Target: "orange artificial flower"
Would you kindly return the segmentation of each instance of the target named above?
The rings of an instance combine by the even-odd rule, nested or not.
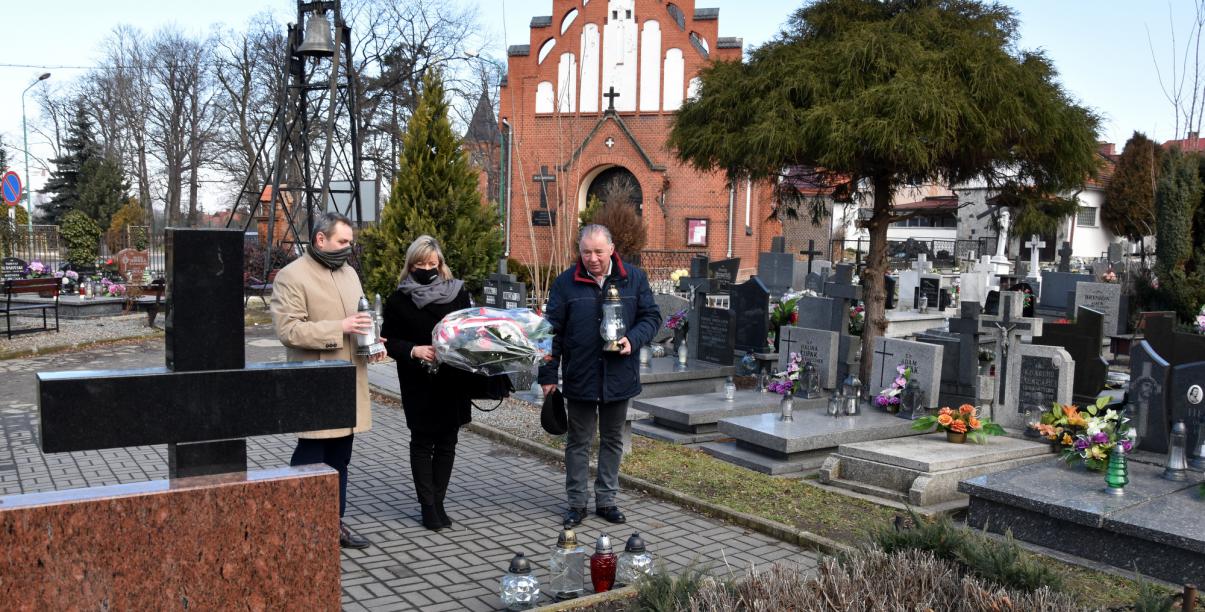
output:
[[[1077,416],[1078,408],[1074,405],[1065,405],[1061,407],[1065,416],[1070,418]]]
[[[950,414],[940,414],[938,417],[938,423],[943,426],[950,426],[954,419]]]
[[[952,410],[948,407],[942,407],[939,412],[939,414],[944,415],[948,415],[952,414]]]
[[[972,417],[969,421],[969,426],[973,429],[980,429],[982,424],[980,420],[976,418]]]
[[[972,414],[975,412],[975,408],[968,404],[964,404],[959,407],[959,412],[964,415],[968,414]]]
[[[966,423],[962,421],[954,421],[949,428],[956,433],[966,433],[967,429]]]
[[[1062,445],[1068,446],[1072,445],[1074,441],[1072,437],[1068,433],[1064,433],[1061,442]]]

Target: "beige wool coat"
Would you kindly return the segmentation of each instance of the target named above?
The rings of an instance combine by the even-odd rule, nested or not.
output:
[[[298,433],[301,438],[334,438],[367,431],[371,428],[371,407],[366,358],[354,354],[355,344],[352,338],[342,332],[342,320],[357,312],[358,300],[364,293],[358,276],[354,269],[347,265],[333,271],[306,254],[298,258],[279,271],[273,282],[271,312],[278,338],[287,349],[287,361],[348,360],[356,366],[356,424],[354,428]],[[333,402],[353,401],[353,398],[332,398]]]

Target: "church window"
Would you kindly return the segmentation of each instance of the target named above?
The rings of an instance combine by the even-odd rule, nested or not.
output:
[[[627,19],[631,19],[632,17],[632,12],[629,8],[629,10],[626,10],[626,17]]]
[[[691,32],[689,39],[691,43],[699,54],[703,56],[705,59],[709,58],[710,50],[707,41],[700,35],[696,32]]]
[[[542,63],[548,56],[556,45],[556,38],[551,38],[541,45],[538,56],[538,63]]]
[[[667,12],[668,12],[672,20],[676,23],[680,30],[684,31],[686,23],[685,20],[685,16],[681,9],[676,5],[672,3],[666,4]]]
[[[613,12],[612,10],[612,18],[616,20],[618,19],[618,10],[614,10]]]
[[[565,34],[568,29],[576,19],[579,14],[578,10],[575,8],[569,11],[564,18],[561,25],[561,35]]]

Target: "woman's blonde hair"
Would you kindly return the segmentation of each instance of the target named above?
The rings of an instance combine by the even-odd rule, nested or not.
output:
[[[425,260],[432,254],[436,255],[439,261],[438,271],[439,277],[445,280],[450,280],[454,277],[447,263],[437,240],[429,235],[422,235],[413,241],[406,251],[405,264],[399,279],[399,283],[407,277],[418,262]]]

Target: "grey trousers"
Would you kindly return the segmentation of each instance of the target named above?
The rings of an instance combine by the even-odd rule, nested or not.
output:
[[[597,477],[594,484],[596,507],[614,506],[619,487],[619,470],[623,452],[622,433],[630,400],[601,403],[566,400],[568,419],[568,432],[565,454],[567,499],[570,507],[580,508],[587,507],[590,452],[596,424],[600,435]]]

